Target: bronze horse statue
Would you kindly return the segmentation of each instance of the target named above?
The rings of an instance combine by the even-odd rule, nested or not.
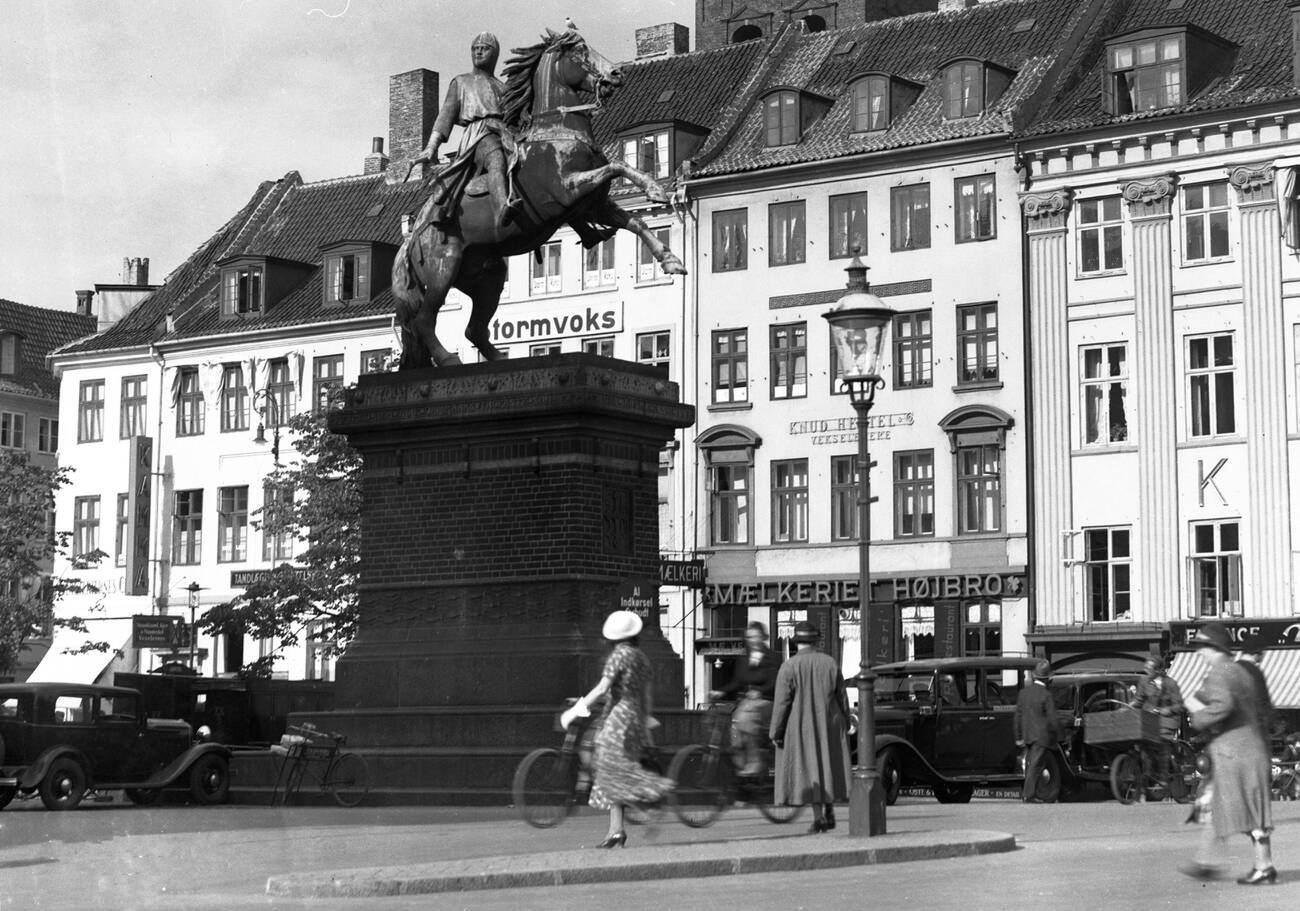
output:
[[[499,304],[507,274],[506,257],[538,250],[563,224],[572,227],[587,248],[626,228],[639,236],[667,274],[686,274],[683,264],[641,221],[608,198],[609,183],[620,176],[640,188],[651,202],[668,203],[669,197],[652,177],[620,161],[609,161],[594,140],[590,118],[602,99],[623,82],[619,70],[590,48],[576,31],[546,33],[541,44],[515,51],[505,70],[505,122],[518,135],[518,165],[513,180],[522,205],[514,219],[500,227],[490,195],[472,181],[450,222],[435,224],[429,217],[430,207],[427,203],[394,260],[392,282],[403,347],[399,370],[460,364],[459,357],[440,343],[436,334],[437,317],[451,287],[470,297],[472,309],[465,336],[487,360],[502,359],[506,354],[491,343],[489,326]]]

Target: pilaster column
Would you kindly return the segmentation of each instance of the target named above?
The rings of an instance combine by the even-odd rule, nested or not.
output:
[[[1178,178],[1169,175],[1125,183],[1121,189],[1132,221],[1135,321],[1133,371],[1136,419],[1134,438],[1138,448],[1138,519],[1134,529],[1135,603],[1139,621],[1165,621],[1179,617],[1182,602],[1176,469],[1176,376],[1177,352],[1172,313],[1171,208]]]
[[[1068,335],[1068,260],[1067,221],[1072,198],[1071,190],[1064,189],[1046,193],[1032,193],[1021,196],[1028,236],[1030,384],[1033,430],[1030,436],[1033,470],[1033,524],[1032,557],[1033,589],[1038,623],[1052,625],[1070,623],[1074,609],[1064,532],[1072,527],[1071,444],[1071,401]]]
[[[1244,389],[1246,452],[1249,501],[1241,506],[1246,533],[1243,548],[1243,607],[1248,616],[1291,613],[1290,575],[1291,557],[1288,466],[1284,329],[1279,234],[1275,187],[1275,169],[1269,165],[1245,165],[1228,170],[1230,183],[1238,191],[1243,295],[1242,335],[1237,357]]]

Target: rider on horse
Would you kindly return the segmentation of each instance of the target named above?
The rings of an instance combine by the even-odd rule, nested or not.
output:
[[[433,209],[430,220],[439,225],[454,221],[456,209],[470,179],[478,173],[486,173],[498,225],[504,226],[514,216],[519,204],[507,190],[507,154],[513,156],[515,145],[513,134],[503,122],[502,83],[494,75],[500,49],[499,42],[493,34],[485,32],[475,37],[471,47],[472,71],[454,77],[449,85],[440,113],[436,119],[426,149],[416,161],[436,161],[437,151],[456,125],[463,128],[457,158],[434,178],[439,186],[432,197]]]

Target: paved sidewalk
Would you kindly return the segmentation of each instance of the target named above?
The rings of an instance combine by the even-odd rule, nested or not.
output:
[[[855,838],[846,833],[697,844],[653,845],[597,852],[590,850],[489,857],[424,864],[288,874],[268,878],[268,895],[308,898],[384,896],[703,877],[810,870],[1000,853],[1014,850],[1017,842],[1012,834],[977,830],[958,830]]]

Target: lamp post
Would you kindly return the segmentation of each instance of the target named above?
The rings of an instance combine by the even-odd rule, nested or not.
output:
[[[188,593],[188,605],[190,613],[190,623],[189,630],[190,646],[189,663],[191,670],[197,673],[196,663],[196,635],[195,630],[196,614],[199,603],[199,593],[201,586],[194,580],[186,589]]]
[[[279,404],[275,396],[271,395],[264,387],[256,392],[253,399],[253,409],[264,419],[268,410],[273,433],[272,450],[273,462],[278,469],[278,464],[280,441],[280,417]],[[253,442],[260,444],[265,444],[264,420],[260,419]],[[258,400],[262,401],[262,406],[258,407]]]
[[[850,835],[873,836],[886,833],[885,796],[875,761],[875,680],[868,643],[868,609],[870,601],[870,463],[868,440],[868,418],[877,390],[885,385],[879,370],[893,311],[871,292],[866,278],[867,268],[856,255],[846,270],[849,275],[846,293],[824,317],[829,324],[843,382],[847,386],[857,419],[858,445],[859,635],[861,654],[858,688],[858,761],[853,770],[850,797]]]

